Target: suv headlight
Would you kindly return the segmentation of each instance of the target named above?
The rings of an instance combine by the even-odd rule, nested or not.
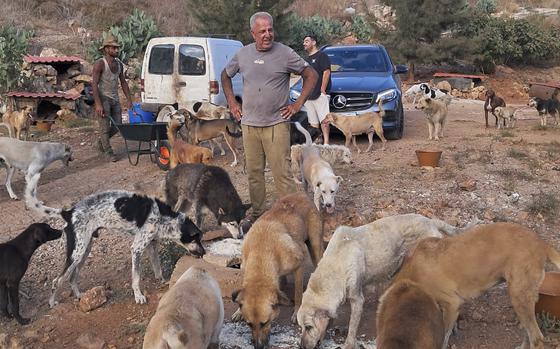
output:
[[[387,102],[397,98],[398,94],[397,90],[395,89],[388,89],[390,90],[386,90],[379,93],[376,102],[378,103],[381,99],[383,102]]]
[[[289,93],[289,97],[292,103],[293,102],[294,102],[300,97],[301,93],[299,91],[291,89]]]

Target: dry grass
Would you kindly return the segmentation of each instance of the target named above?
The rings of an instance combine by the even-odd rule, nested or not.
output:
[[[551,219],[555,218],[557,214],[560,207],[560,199],[558,199],[555,193],[546,193],[541,191],[540,193],[534,195],[531,201],[528,206],[528,211],[533,214],[542,216],[547,219]]]

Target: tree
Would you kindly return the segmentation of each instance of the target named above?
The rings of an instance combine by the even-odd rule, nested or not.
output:
[[[395,31],[389,33],[385,41],[387,46],[391,49],[398,52],[398,56],[400,56],[408,62],[409,66],[409,79],[413,79],[414,75],[414,64],[430,62],[438,55],[434,45],[441,39],[443,33],[454,26],[463,19],[463,11],[467,5],[465,0],[382,0],[382,2],[394,9],[396,14]],[[451,41],[448,37],[446,40],[446,46],[450,45]]]
[[[290,13],[287,9],[291,2],[290,0],[217,0],[208,2],[207,0],[185,0],[192,11],[193,16],[197,22],[197,29],[203,34],[228,34],[245,43],[252,42],[249,25],[249,19],[252,14],[259,11],[265,11],[270,13],[274,20],[274,25],[277,32],[283,32],[285,24],[284,19]]]

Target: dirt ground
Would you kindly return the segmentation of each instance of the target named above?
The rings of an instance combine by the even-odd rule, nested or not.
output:
[[[446,220],[451,224],[462,226],[472,221],[513,221],[529,226],[553,246],[560,248],[557,226],[560,159],[560,128],[540,129],[536,111],[528,109],[518,113],[519,119],[515,129],[504,131],[484,127],[481,101],[456,100],[451,106],[444,138],[439,142],[427,140],[427,128],[423,113],[406,105],[405,135],[402,140],[389,142],[385,151],[380,151],[380,142],[376,140],[373,153],[366,154],[353,152],[355,164],[335,167],[335,172],[344,178],[338,195],[336,212],[325,220],[327,235],[339,224],[358,226],[388,215],[413,212]],[[88,313],[80,312],[66,285],[58,306],[50,310],[48,303],[51,282],[61,269],[64,261],[64,239],[45,244],[35,252],[20,288],[31,297],[21,299],[23,316],[32,318],[32,323],[26,327],[0,317],[0,348],[141,348],[144,330],[157,305],[158,300],[167,287],[158,285],[144,260],[141,286],[150,301],[147,305],[135,305],[130,284],[130,239],[115,232],[101,232],[80,275],[80,286],[83,291],[101,285],[108,290],[108,303]],[[144,155],[137,166],[130,166],[124,154],[124,142],[118,137],[113,141],[121,158],[117,163],[108,162],[93,150],[92,143],[96,136],[92,126],[68,129],[55,125],[49,134],[37,134],[36,139],[70,143],[76,158],[67,169],[60,163],[53,164],[43,173],[38,190],[38,197],[51,207],[68,206],[87,194],[110,189],[141,189],[150,194],[155,194],[165,174]],[[451,337],[450,347],[457,349],[486,348],[511,348],[521,343],[522,333],[504,287],[498,286],[464,305],[458,324],[459,332]],[[5,241],[15,236],[30,224],[40,220],[34,213],[25,210],[23,201],[11,201],[3,185],[0,189],[0,241]],[[241,283],[239,269],[208,266],[221,284],[228,320],[235,308],[230,295]],[[359,332],[366,341],[375,338],[375,314],[378,298],[386,285],[382,285],[376,292],[368,296]],[[225,157],[217,156],[215,163],[227,169],[243,200],[248,201],[246,178],[241,171],[241,166],[230,168],[231,155],[228,151]],[[440,168],[417,167],[415,149],[438,149],[443,151]],[[350,308],[345,304],[331,325],[335,330],[328,333],[338,343],[343,342]],[[297,328],[289,323],[290,308],[284,307],[278,324],[297,332]],[[23,175],[17,174],[13,186],[17,194],[22,193],[24,184]],[[181,268],[206,262],[186,257],[180,260]],[[268,172],[269,204],[273,199],[273,183]],[[175,251],[167,245],[160,255],[164,258]],[[367,139],[361,138],[360,146],[365,150]],[[557,342],[549,338],[549,347],[554,348]],[[0,171],[0,182],[4,183],[5,171]],[[342,137],[334,137],[335,143],[343,143]],[[53,225],[60,227],[62,223],[51,219]],[[165,265],[168,276],[173,265]],[[223,343],[222,347],[229,348],[231,343]],[[203,230],[212,228],[207,223]]]

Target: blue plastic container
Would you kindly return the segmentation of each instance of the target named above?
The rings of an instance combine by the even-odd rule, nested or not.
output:
[[[128,113],[129,119],[129,123],[151,123],[155,121],[155,115],[154,113],[145,111],[141,109],[141,103],[133,103],[133,109],[132,111],[129,108]],[[137,114],[133,113],[133,111]]]

